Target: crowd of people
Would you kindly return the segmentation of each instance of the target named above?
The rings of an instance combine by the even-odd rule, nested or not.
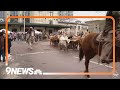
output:
[[[17,32],[16,37],[18,41],[25,41],[26,40],[26,36],[27,32]],[[35,40],[36,42],[39,41],[46,39],[45,35],[40,33],[41,34],[35,33]]]

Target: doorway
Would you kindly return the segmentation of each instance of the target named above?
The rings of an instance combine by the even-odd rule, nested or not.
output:
[[[13,31],[11,32],[17,32],[17,29],[15,28],[11,30]]]
[[[52,32],[52,30],[49,30],[49,36]]]

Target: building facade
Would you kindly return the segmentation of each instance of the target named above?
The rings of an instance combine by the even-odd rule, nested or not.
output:
[[[31,24],[32,27],[33,25],[33,28],[40,31],[45,32],[47,31],[48,34],[55,32],[56,32],[63,27],[65,28],[65,25],[59,26],[60,24],[57,22],[61,19],[55,18],[24,18],[26,19],[22,18],[12,18],[14,19],[10,19],[9,22],[10,23],[12,23],[9,26],[9,30],[12,31],[17,31],[19,32],[24,31],[24,20],[25,22],[25,31],[27,31]],[[70,15],[71,17],[72,13],[73,12],[65,11],[0,11],[0,23],[5,23],[5,19],[10,16],[60,16],[64,15],[68,16]],[[0,27],[0,29],[5,28],[5,24],[1,24]]]
[[[88,26],[88,31],[93,32],[98,32],[98,33],[102,31],[103,31],[105,24],[105,20],[94,20],[90,21],[87,21],[86,23]]]
[[[73,11],[58,11],[58,15],[61,16],[73,16]],[[69,18],[62,18],[58,20],[64,22],[67,20],[70,21],[73,19]]]
[[[59,16],[73,16],[73,11],[58,11]]]
[[[5,21],[6,17],[11,16],[73,16],[73,11],[0,11],[0,20],[1,22]],[[59,24],[57,22],[60,20],[65,20],[67,19],[63,19],[53,18],[55,19],[51,18],[33,18],[27,19],[26,17],[25,21],[29,23],[37,23],[52,24]],[[24,19],[22,18],[16,19],[18,18],[14,19],[10,19],[9,23],[10,22],[14,22],[23,23],[24,21]]]
[[[63,25],[70,26],[70,28],[66,28],[61,30],[61,31],[66,32],[68,33],[66,34],[79,35],[82,31],[84,33],[87,29],[88,31],[88,25],[80,22],[81,21],[77,22],[63,22],[59,21],[59,24]]]
[[[58,19],[56,18],[31,18],[30,21],[30,23],[36,23],[49,24],[58,24],[57,21],[58,23]],[[33,16],[58,16],[58,11],[31,11],[30,15]]]

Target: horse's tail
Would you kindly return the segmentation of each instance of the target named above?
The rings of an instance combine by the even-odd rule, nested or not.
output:
[[[84,55],[83,50],[81,45],[79,48],[79,61],[81,61],[82,60]]]

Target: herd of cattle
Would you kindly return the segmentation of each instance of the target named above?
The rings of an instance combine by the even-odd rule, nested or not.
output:
[[[82,39],[80,36],[71,36],[67,37],[69,36],[59,35],[52,35],[54,36],[50,36],[50,45],[57,47],[59,47],[60,50],[64,49],[64,51],[68,51],[68,49],[76,49],[81,45]]]

